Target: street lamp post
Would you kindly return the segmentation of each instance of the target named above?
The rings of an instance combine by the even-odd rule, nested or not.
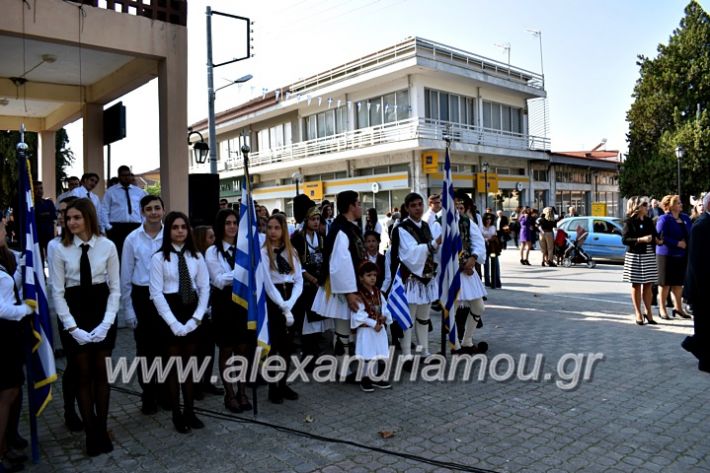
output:
[[[201,133],[197,131],[193,131],[192,128],[188,128],[188,136],[187,141],[189,146],[191,143],[190,138],[193,134],[197,134],[201,140],[194,143],[192,149],[193,153],[193,157],[196,163],[201,164],[205,163],[207,155],[210,149],[207,143],[204,142],[204,139]]]
[[[483,162],[482,165],[482,169],[484,173],[484,182],[485,202],[485,208],[488,208],[488,174],[489,166],[488,162]]]
[[[685,154],[685,149],[680,145],[675,148],[675,152],[677,160],[677,193],[680,198],[681,195],[681,161]],[[682,202],[682,196],[681,199]]]
[[[251,21],[247,18],[211,10],[211,6],[207,6],[206,11],[207,29],[206,27],[207,39],[207,65],[208,99],[208,135],[209,147],[210,169],[210,174],[217,174],[217,155],[216,134],[215,115],[214,106],[216,91],[231,85],[245,82],[251,79],[252,75],[248,75],[236,80],[229,84],[216,90],[214,89],[213,70],[214,68],[246,59],[251,58]],[[239,20],[246,21],[248,25],[246,38],[247,44],[247,49],[246,56],[235,58],[229,61],[217,64],[213,64],[212,48],[212,29],[211,22],[213,13],[215,14]]]
[[[303,179],[303,175],[297,171],[292,174],[292,179],[295,184],[296,188],[296,195],[299,195],[299,184],[302,180]]]

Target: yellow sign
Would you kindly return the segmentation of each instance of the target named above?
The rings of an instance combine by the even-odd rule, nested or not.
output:
[[[489,173],[487,174],[480,172],[476,174],[476,188],[477,192],[484,192],[486,185],[486,180],[488,187],[488,193],[497,193],[499,189],[498,188],[498,175],[493,173]]]
[[[594,216],[604,217],[607,216],[607,204],[604,202],[596,202],[592,203],[591,215]]]
[[[427,151],[422,153],[422,169],[425,174],[430,174],[438,172],[438,161],[439,157],[438,152],[434,151]]]
[[[324,193],[324,183],[321,181],[316,181],[314,182],[305,182],[303,186],[303,193],[313,200],[322,200]]]

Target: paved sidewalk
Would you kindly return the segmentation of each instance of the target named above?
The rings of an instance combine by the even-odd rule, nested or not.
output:
[[[491,291],[479,338],[490,342],[489,360],[499,359],[498,373],[508,366],[499,355],[544,355],[543,372],[551,375],[549,380],[531,381],[518,380],[455,382],[399,382],[390,390],[363,394],[356,385],[294,384],[302,399],[277,406],[266,402],[266,389],[260,389],[258,420],[332,439],[356,442],[370,449],[315,439],[252,422],[251,414],[217,418],[201,415],[208,427],[185,436],[174,432],[168,411],[143,417],[136,394],[112,391],[110,426],[115,452],[92,459],[83,457],[83,435],[69,433],[63,426],[60,386],[55,386],[55,399],[40,420],[43,462],[29,469],[33,472],[95,471],[112,472],[209,471],[213,472],[256,471],[338,472],[379,471],[451,471],[447,468],[388,453],[392,452],[499,472],[601,471],[606,472],[705,472],[710,470],[710,404],[710,375],[698,371],[694,358],[679,347],[683,337],[692,331],[692,320],[659,321],[657,327],[634,325],[628,285],[621,283],[623,268],[619,265],[600,265],[596,268],[541,268],[539,251],[531,254],[532,267],[520,266],[515,250],[506,250],[502,256],[502,290]],[[566,353],[601,353],[605,359],[594,365],[592,378],[569,391],[558,388],[557,361]],[[133,354],[133,343],[129,330],[121,329],[115,356]],[[209,396],[197,406],[224,414],[221,397]],[[432,352],[438,348],[437,326],[432,334]],[[380,438],[381,430],[395,433],[390,439]],[[137,384],[119,387],[137,391]]]

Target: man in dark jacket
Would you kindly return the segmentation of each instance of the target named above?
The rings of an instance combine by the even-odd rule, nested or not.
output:
[[[685,338],[682,343],[682,347],[697,357],[699,361],[698,367],[702,371],[710,373],[710,299],[708,299],[707,292],[710,282],[710,217],[707,210],[710,203],[710,193],[704,197],[705,213],[697,219],[692,228],[688,253],[688,263],[683,296],[689,303],[692,309],[694,318],[694,335]]]

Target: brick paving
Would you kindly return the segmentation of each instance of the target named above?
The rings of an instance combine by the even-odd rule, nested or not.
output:
[[[109,425],[116,451],[93,459],[83,456],[83,435],[69,433],[63,424],[59,384],[55,389],[55,399],[40,420],[42,455],[41,464],[28,466],[30,472],[94,471],[111,472],[233,471],[412,472],[452,471],[448,468],[397,455],[393,452],[499,472],[710,472],[710,404],[710,376],[697,370],[695,359],[679,347],[681,339],[692,330],[692,320],[659,321],[657,327],[635,326],[621,265],[600,265],[595,269],[522,267],[514,249],[503,253],[503,289],[491,292],[479,337],[490,342],[489,360],[497,355],[544,354],[543,372],[554,374],[559,358],[566,353],[603,353],[604,359],[596,364],[591,380],[569,391],[557,388],[554,375],[548,381],[492,380],[464,382],[398,382],[392,390],[363,394],[356,385],[295,383],[302,399],[280,405],[269,404],[264,387],[259,390],[259,421],[334,439],[347,440],[383,451],[320,440],[252,422],[253,415],[225,415],[221,397],[210,396],[195,405],[220,414],[221,419],[200,415],[208,427],[184,436],[173,431],[169,411],[146,417],[140,413],[140,398],[124,390],[138,391],[137,382],[112,393]],[[134,343],[128,329],[121,329],[115,356],[131,355]],[[392,438],[380,438],[379,431],[394,431]],[[438,337],[433,335],[432,351],[438,349]],[[532,253],[531,261],[539,261],[539,253]]]

